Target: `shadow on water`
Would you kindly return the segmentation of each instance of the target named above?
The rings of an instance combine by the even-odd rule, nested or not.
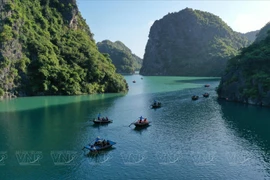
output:
[[[221,110],[223,114],[223,118],[227,121],[227,123],[235,129],[240,136],[251,141],[251,142],[255,141],[261,148],[269,150],[270,148],[270,134],[269,136],[270,120],[269,122],[270,113],[269,108],[265,107],[256,106],[225,101],[223,100],[218,100],[218,102],[221,106]]]
[[[95,152],[89,152],[84,154],[87,158],[87,160],[90,165],[95,165],[93,166],[100,165],[104,164],[111,160],[113,157],[111,152],[113,152],[116,148],[114,147],[112,147],[101,151]]]
[[[99,151],[94,152],[96,151],[90,151],[86,150],[84,151],[84,155],[90,158],[96,158],[96,157],[105,155],[111,152],[116,149],[116,148],[112,146],[111,148],[110,146],[110,148]]]
[[[199,78],[193,79],[187,79],[179,80],[175,80],[175,82],[182,83],[193,83],[198,84],[196,83],[200,84],[205,83],[215,82],[221,78],[217,77],[212,77],[214,78],[204,77],[206,78],[202,78],[198,79]]]
[[[25,97],[21,97],[13,99],[9,99],[1,100],[0,103],[0,113],[11,112],[15,112],[32,110],[42,108],[46,108],[50,107],[57,106],[79,103],[88,102],[96,102],[98,103],[103,102],[107,100],[122,97],[126,95],[127,94],[122,93],[118,93],[116,94],[98,94],[88,95],[68,96],[43,96]]]
[[[24,149],[40,149],[47,150],[63,148],[68,149],[73,149],[78,139],[86,140],[91,133],[85,126],[89,126],[89,117],[95,117],[99,112],[108,111],[115,104],[115,100],[120,97],[110,97],[105,99],[93,100],[49,106],[27,110],[23,110],[14,112],[0,112],[0,131],[6,136],[0,136],[1,147],[0,148],[5,150]],[[83,129],[83,131],[79,134],[78,133],[78,129]],[[18,137],[16,138],[8,139],[7,137]]]
[[[110,123],[101,123],[99,124],[93,123],[92,126],[94,128],[106,127],[110,125],[108,124],[112,124]]]
[[[134,132],[139,133],[137,134],[141,134],[146,131],[147,131],[148,127],[152,126],[150,125],[146,125],[148,126],[139,127],[135,127],[133,128]]]

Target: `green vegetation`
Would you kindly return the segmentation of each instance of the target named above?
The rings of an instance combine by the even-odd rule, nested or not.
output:
[[[219,86],[217,90],[218,94],[221,96],[222,89],[227,89],[227,91],[231,91],[226,87],[233,82],[241,78],[244,83],[238,85],[238,90],[242,97],[249,98],[262,98],[266,97],[269,91],[270,87],[270,32],[269,32],[265,39],[253,44],[248,47],[242,49],[240,54],[233,58],[228,61],[226,72],[227,77],[229,73],[231,78],[227,78],[222,81]],[[242,77],[238,77],[237,74],[242,74]],[[229,93],[236,93],[234,92],[226,92]],[[234,78],[234,81],[230,80]]]
[[[139,57],[134,54],[132,54],[131,50],[125,46],[122,42],[118,41],[114,42],[114,43],[108,40],[103,40],[105,41],[99,42],[98,41],[97,46],[100,52],[109,54],[110,58],[112,59],[112,63],[116,66],[116,71],[119,73],[124,73],[133,74],[135,71],[140,69],[141,67],[142,61]]]
[[[267,37],[268,33],[268,32],[270,29],[270,22],[268,22],[259,32],[256,36],[255,43],[260,42],[260,41],[265,39]]]
[[[256,37],[260,30],[254,30],[256,31],[252,31],[245,33],[239,33],[240,35],[247,38],[250,42],[251,43],[253,43],[255,41]]]
[[[238,54],[238,50],[248,45],[249,43],[248,39],[233,31],[222,19],[215,15],[207,12],[187,8],[175,13],[171,13],[156,21],[151,28],[148,41],[145,52],[143,65],[139,74],[146,75],[170,75],[193,76],[221,76],[225,69],[227,60]]]
[[[93,39],[93,35],[77,8],[76,1],[72,0],[11,0],[6,3],[4,11],[1,15],[2,20],[0,26],[0,43],[4,48],[0,49],[0,89],[14,93],[18,95],[71,95],[95,93],[116,92],[122,92],[127,91],[127,85],[123,77],[119,74],[114,73],[116,70],[109,57],[100,53],[97,48]]]

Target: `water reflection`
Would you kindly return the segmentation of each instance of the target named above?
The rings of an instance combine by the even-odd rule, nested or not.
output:
[[[111,148],[104,150],[96,152],[89,152],[84,155],[87,156],[87,160],[90,165],[105,165],[109,163],[113,157],[112,152],[114,149],[115,151],[115,147],[111,147]]]
[[[269,149],[270,147],[270,134],[269,130],[270,126],[270,120],[269,122],[270,113],[269,108],[249,105],[237,103],[229,102],[223,100],[219,100],[218,102],[221,106],[221,110],[223,114],[223,119],[225,119],[227,123],[231,128],[235,129],[239,136],[247,139],[252,142],[256,143],[261,146],[265,149]]]
[[[134,132],[139,133],[137,134],[142,134],[144,132],[148,130],[146,129],[152,125],[147,125],[149,126],[137,127],[133,128]]]

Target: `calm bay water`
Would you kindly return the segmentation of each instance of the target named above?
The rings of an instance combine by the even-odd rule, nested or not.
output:
[[[131,90],[126,94],[113,94],[64,97],[60,96],[48,97],[31,97],[0,101],[0,179],[122,179],[270,179],[269,168],[270,135],[269,130],[270,124],[269,120],[270,114],[269,108],[265,108],[222,101],[218,101],[215,89],[219,82],[218,78],[157,77],[143,77],[139,75],[125,76]],[[81,150],[83,146],[94,140],[98,136],[118,142],[112,149],[88,156]],[[141,115],[152,121],[152,125],[144,129],[138,130],[128,126]],[[100,113],[114,120],[110,125],[94,126],[92,120]],[[150,105],[154,100],[161,101],[164,107],[156,110],[150,109]],[[195,94],[200,95],[199,101],[192,101],[190,97]],[[204,92],[210,92],[210,98],[201,97]],[[209,88],[204,87],[204,84],[210,84]],[[136,79],[136,83],[131,82]]]

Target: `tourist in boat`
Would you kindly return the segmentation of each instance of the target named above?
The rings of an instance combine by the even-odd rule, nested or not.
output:
[[[144,121],[145,123],[147,120],[147,118],[145,118]]]
[[[101,114],[99,112],[98,116],[98,120],[100,120],[100,118]]]
[[[104,139],[102,143],[103,148],[105,146],[106,146],[107,143],[105,139]]]
[[[109,120],[107,116],[106,119],[107,122]]]
[[[141,123],[143,119],[143,117],[142,116],[138,117],[140,118],[139,123]]]

